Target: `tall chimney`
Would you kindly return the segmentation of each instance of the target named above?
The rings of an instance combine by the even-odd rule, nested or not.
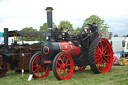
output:
[[[52,24],[52,12],[53,8],[52,7],[48,7],[46,8],[47,14],[47,29],[50,34],[51,32],[53,27]]]
[[[5,48],[7,51],[8,47],[8,28],[4,28],[4,40]]]

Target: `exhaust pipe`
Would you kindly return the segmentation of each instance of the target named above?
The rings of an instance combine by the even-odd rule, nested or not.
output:
[[[8,28],[4,28],[4,38],[5,50],[9,49],[8,48]]]
[[[53,26],[52,25],[52,12],[53,8],[52,7],[48,7],[46,8],[47,14],[47,29],[50,34],[52,31]]]
[[[46,36],[46,40],[54,41],[52,37],[51,38],[52,34],[52,27],[53,29],[52,22],[52,12],[53,8],[52,7],[48,7],[46,8],[47,14],[47,28],[48,36]]]

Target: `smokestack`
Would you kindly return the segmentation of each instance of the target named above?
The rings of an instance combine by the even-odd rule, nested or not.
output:
[[[8,28],[4,28],[4,40],[5,48],[7,51],[8,47]]]
[[[47,28],[48,32],[52,33],[51,32],[53,27],[52,24],[52,12],[53,8],[52,7],[48,7],[46,8],[47,14]]]

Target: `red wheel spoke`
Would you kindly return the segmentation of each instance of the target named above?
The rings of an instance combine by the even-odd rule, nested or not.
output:
[[[42,68],[40,68],[41,72],[41,77],[43,75],[42,72],[43,74]]]
[[[39,71],[38,69],[37,74],[39,77]]]
[[[103,51],[104,55],[107,51],[106,49],[104,53]]]
[[[61,66],[59,62],[56,63],[60,66]]]
[[[100,59],[100,56],[95,56],[95,59]]]
[[[105,49],[109,46],[107,45],[106,45],[102,52],[104,53]]]
[[[102,67],[102,60],[100,60],[100,64]]]
[[[40,69],[38,67],[34,72],[34,73]]]
[[[100,66],[100,59],[98,62],[98,66]]]
[[[68,63],[68,59],[67,57],[66,64]]]
[[[69,71],[71,70],[69,68],[65,68]]]
[[[62,68],[57,68],[57,70],[60,69]]]
[[[101,53],[101,50],[97,44],[97,47],[100,53]]]
[[[46,72],[45,68],[42,68],[42,71],[45,72]]]
[[[94,61],[96,62],[100,61],[100,58],[99,58]]]
[[[103,62],[106,63],[108,63],[104,60],[103,58]]]
[[[95,53],[95,54],[100,56],[102,54],[99,53]]]
[[[111,56],[111,54],[107,54],[104,56],[108,56],[107,57]]]
[[[66,71],[64,69],[64,71],[67,77],[67,75],[68,75]]]
[[[63,64],[63,61],[60,56],[59,60],[60,59]]]
[[[64,70],[63,73],[62,77],[64,78],[64,72],[65,74]]]
[[[63,63],[65,59],[65,55],[63,58]]]
[[[105,57],[104,58],[107,62],[107,58]]]
[[[60,75],[62,69],[60,69],[59,74]]]
[[[103,52],[103,44],[101,40],[100,48]]]
[[[34,62],[37,64],[39,63],[35,60]]]
[[[72,64],[67,64],[69,66]]]

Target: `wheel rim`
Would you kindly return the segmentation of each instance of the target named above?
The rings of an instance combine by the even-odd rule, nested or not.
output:
[[[32,71],[33,75],[37,78],[40,78],[47,77],[48,73],[49,75],[50,69],[50,68],[45,66],[41,67],[43,66],[39,65],[39,61],[42,60],[44,60],[43,56],[41,54],[37,54],[32,61],[32,64],[31,68],[32,66]]]
[[[94,53],[95,57],[95,63],[98,71],[102,73],[104,72],[108,72],[111,68],[113,60],[113,53],[110,43],[105,39],[101,39],[97,44],[95,50],[95,55]]]
[[[60,54],[57,59],[56,61],[55,68],[57,75],[60,79],[65,80],[69,79],[72,75],[73,73],[74,68],[74,64],[72,59],[70,55],[63,53],[65,54]]]
[[[0,72],[0,77],[2,77],[6,74],[7,66],[6,68],[6,64],[2,59],[2,64]]]

